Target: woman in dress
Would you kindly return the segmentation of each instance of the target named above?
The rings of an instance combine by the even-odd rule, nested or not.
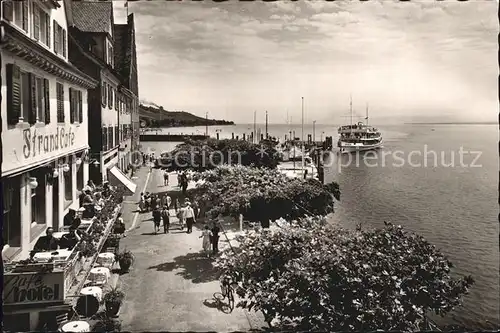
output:
[[[208,258],[210,256],[211,240],[211,232],[209,229],[208,225],[207,225],[202,232],[201,236],[198,238],[203,238],[202,240],[202,244],[203,250]]]

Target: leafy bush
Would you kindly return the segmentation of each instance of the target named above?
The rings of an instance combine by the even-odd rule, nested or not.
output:
[[[461,298],[475,281],[470,277],[452,278],[450,271],[452,264],[436,248],[421,237],[404,231],[401,227],[388,224],[382,229],[367,231],[349,231],[309,222],[305,227],[296,226],[273,230],[252,231],[241,237],[237,254],[227,249],[216,263],[224,272],[223,276],[229,276],[240,283],[238,291],[241,301],[238,306],[246,309],[263,310],[269,318],[276,318],[284,325],[291,325],[294,330],[321,331],[357,330],[361,331],[381,329],[386,330],[413,331],[421,329],[428,311],[443,316],[461,303]]]
[[[189,169],[198,171],[202,171],[212,169],[224,164],[249,166],[271,168],[276,168],[279,161],[279,156],[273,145],[270,141],[266,141],[259,145],[241,140],[223,140],[210,139],[199,141],[189,140],[184,143],[179,145],[170,153],[161,157],[158,161],[159,166],[172,170],[184,170]]]
[[[259,221],[265,223],[270,220],[275,220],[281,217],[291,219],[307,216],[325,215],[334,212],[334,198],[340,200],[340,192],[338,184],[334,183],[325,186],[316,180],[290,179],[276,170],[237,166],[224,166],[216,169],[207,171],[194,177],[194,180],[203,182],[197,187],[199,198],[209,206],[209,215],[216,216],[220,214],[237,216],[242,213],[248,221]]]

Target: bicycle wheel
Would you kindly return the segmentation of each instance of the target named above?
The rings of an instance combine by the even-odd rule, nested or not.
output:
[[[235,301],[234,298],[234,292],[232,288],[230,288],[229,287],[227,296],[228,300],[228,305],[231,311],[234,310]]]

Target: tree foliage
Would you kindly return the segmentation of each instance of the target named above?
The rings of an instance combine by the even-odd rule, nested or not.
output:
[[[237,166],[223,166],[200,174],[194,179],[204,181],[198,188],[200,199],[209,205],[209,214],[213,216],[221,215],[232,216],[243,214],[246,220],[265,222],[281,218],[294,219],[299,217],[325,215],[334,212],[334,198],[340,201],[340,191],[337,182],[325,185],[316,180],[290,179],[276,170]]]
[[[283,324],[292,325],[294,329],[311,331],[376,330],[416,331],[420,329],[428,311],[444,316],[460,303],[461,298],[474,282],[471,277],[453,278],[450,272],[452,265],[442,253],[421,237],[404,231],[401,227],[387,224],[385,228],[367,231],[350,231],[310,222],[307,226],[295,226],[275,230],[267,229],[249,232],[239,238],[240,244],[236,254],[227,249],[217,261],[217,265],[224,271],[223,276],[229,276],[241,286],[237,291],[241,301],[237,306],[252,310],[262,310],[271,318],[277,318]]]
[[[184,143],[179,145],[170,153],[163,156],[159,161],[160,166],[164,167],[170,170],[184,170],[189,169],[197,171],[209,170],[221,165],[239,165],[270,168],[276,168],[279,161],[279,155],[271,141],[266,141],[258,145],[242,140],[224,139],[226,140],[207,139],[209,140],[189,140]]]

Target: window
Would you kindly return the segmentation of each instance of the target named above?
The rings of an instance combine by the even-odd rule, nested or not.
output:
[[[112,86],[108,84],[108,97],[107,102],[108,100],[108,105],[109,109],[112,109],[113,103],[113,90]]]
[[[80,90],[72,89],[74,88],[69,88],[70,108],[70,122],[73,123],[81,123],[82,121],[83,116],[82,107],[82,93]]]
[[[113,49],[112,45],[109,45],[108,43],[107,56],[107,63],[112,66],[113,66]]]
[[[107,132],[107,127],[102,127],[102,147],[103,151],[107,151],[108,149],[108,141],[107,136],[108,130]]]
[[[108,128],[108,149],[112,149],[114,147],[113,140],[114,136],[113,138],[113,127],[111,126],[109,127]]]
[[[16,26],[22,29],[26,32],[28,32],[29,20],[28,21],[29,15],[29,1],[2,1],[4,14],[4,18],[9,21],[13,21]]]
[[[62,57],[66,57],[66,41],[67,37],[66,34],[66,30],[61,27],[55,20],[53,20],[54,42],[54,53],[64,56]]]
[[[21,72],[21,105],[22,111],[20,119],[23,121],[27,121],[29,119],[30,109],[31,100],[30,95],[30,82],[29,73],[23,72]]]
[[[48,80],[38,77],[31,73],[21,71],[19,67],[13,64],[6,64],[7,98],[7,120],[9,125],[14,125],[20,122],[28,122],[33,125],[36,121],[50,123],[50,111],[49,84]]]
[[[37,121],[40,122],[45,122],[45,97],[44,86],[44,82],[41,78],[37,77],[35,83],[36,81],[36,113]]]
[[[39,41],[48,46],[50,46],[50,16],[43,10],[35,4],[33,6],[33,38]]]
[[[72,175],[72,171],[73,167],[72,163],[68,163],[69,168],[69,172],[63,172],[64,176],[64,185],[65,201],[66,203],[65,208],[72,202],[73,198],[73,190]]]
[[[105,107],[107,102],[107,86],[106,82],[102,82],[101,87],[101,92],[102,106]]]
[[[38,185],[36,189],[30,189],[31,193],[31,223],[35,222],[37,224],[45,224],[46,219],[45,196],[45,174],[40,171],[36,172],[29,175],[32,177],[34,177],[37,179]]]
[[[60,123],[64,123],[65,121],[64,108],[64,88],[63,84],[59,83],[57,83],[57,122]]]
[[[115,110],[119,110],[119,102],[120,98],[118,93],[115,93]]]
[[[76,166],[77,168],[77,190],[80,191],[82,190],[84,186],[83,167],[84,163],[83,162]],[[80,157],[80,159],[83,159],[83,153]]]
[[[3,193],[2,197],[3,201],[3,228],[2,235],[4,244],[12,248],[21,246],[21,234],[20,205],[20,177],[16,177],[14,178],[6,178],[2,180],[3,186]]]
[[[118,125],[115,125],[114,131],[115,141],[115,145],[119,145],[120,141],[119,136],[119,129]]]

